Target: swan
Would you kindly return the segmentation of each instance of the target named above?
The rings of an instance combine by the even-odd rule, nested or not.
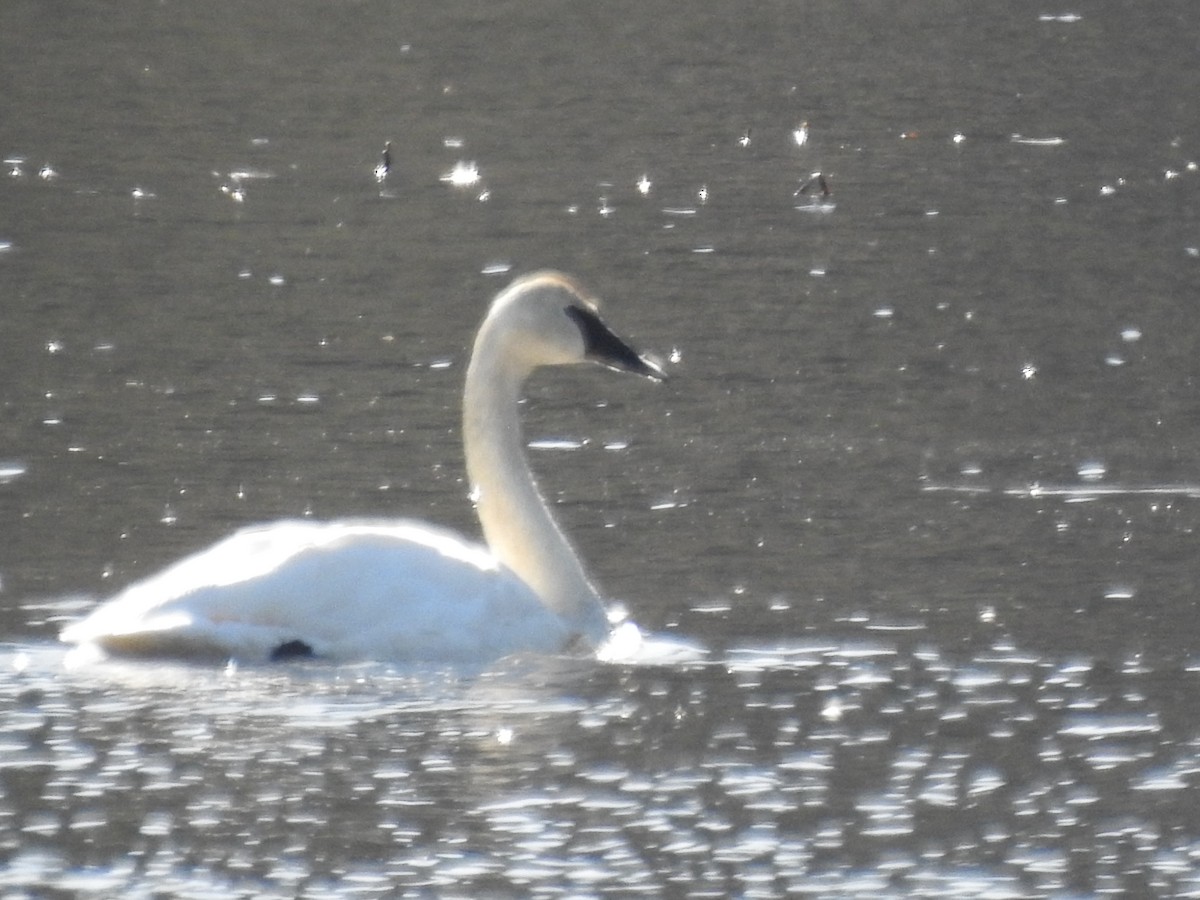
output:
[[[257,662],[309,656],[329,659],[483,664],[520,651],[545,653],[598,648],[611,629],[602,599],[540,493],[525,457],[518,412],[521,387],[537,367],[594,362],[661,382],[664,372],[611,331],[598,316],[598,302],[572,276],[546,270],[519,278],[495,297],[476,335],[465,379],[462,424],[467,473],[486,547],[421,521],[368,519],[326,521],[286,520],[248,527],[128,587],[61,632],[61,640],[100,655],[160,656]]]

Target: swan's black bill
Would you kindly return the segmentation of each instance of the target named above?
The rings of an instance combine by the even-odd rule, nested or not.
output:
[[[586,355],[588,359],[619,371],[629,372],[659,381],[665,380],[666,375],[658,364],[642,356],[608,327],[593,310],[578,306],[567,306],[565,312],[578,326],[584,339]]]

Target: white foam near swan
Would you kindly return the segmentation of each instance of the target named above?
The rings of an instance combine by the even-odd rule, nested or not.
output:
[[[422,522],[401,520],[284,521],[249,527],[129,587],[62,632],[62,641],[111,653],[265,661],[289,656],[482,664],[519,651],[548,652],[601,646],[611,629],[602,600],[540,494],[525,458],[517,407],[523,382],[536,367],[592,362],[661,381],[663,372],[613,333],[599,318],[596,301],[573,279],[560,273],[542,272],[519,278],[495,298],[476,336],[464,388],[463,433],[467,470],[487,547]]]

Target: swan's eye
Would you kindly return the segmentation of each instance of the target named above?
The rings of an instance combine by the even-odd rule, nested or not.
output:
[[[592,353],[593,345],[602,342],[605,337],[615,337],[594,310],[580,306],[570,305],[564,308],[564,312],[578,327],[585,343],[585,347],[589,355]]]

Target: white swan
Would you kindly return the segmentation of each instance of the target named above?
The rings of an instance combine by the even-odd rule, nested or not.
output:
[[[264,661],[292,656],[481,664],[517,651],[553,652],[576,646],[595,648],[610,630],[602,600],[542,498],[526,462],[517,413],[522,382],[536,367],[591,362],[661,380],[664,373],[614,334],[598,317],[596,301],[572,278],[552,271],[521,277],[495,298],[476,336],[464,389],[463,435],[467,470],[487,548],[425,523],[400,520],[284,521],[246,528],[128,588],[61,633],[62,641],[114,653]]]

